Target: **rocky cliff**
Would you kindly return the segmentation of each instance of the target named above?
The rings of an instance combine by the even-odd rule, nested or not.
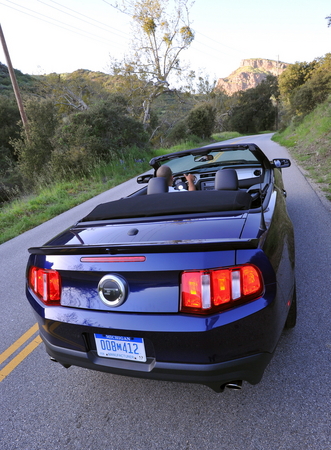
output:
[[[289,64],[283,62],[264,59],[246,59],[241,61],[240,67],[226,78],[220,78],[216,85],[216,89],[223,89],[229,96],[236,92],[256,87],[260,83],[269,75],[278,76],[287,68]]]

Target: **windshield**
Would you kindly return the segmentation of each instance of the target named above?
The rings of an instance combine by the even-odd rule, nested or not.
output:
[[[196,162],[193,155],[187,155],[166,161],[161,162],[169,166],[174,174],[179,173],[184,173],[190,171],[200,170],[204,171],[210,168],[220,167],[228,165],[236,165],[240,164],[245,165],[259,164],[260,162],[252,152],[248,149],[217,151],[209,153],[213,156],[213,159],[209,161]]]

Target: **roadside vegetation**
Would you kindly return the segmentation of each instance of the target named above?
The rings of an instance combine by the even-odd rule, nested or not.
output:
[[[307,115],[299,125],[291,125],[282,132],[276,134],[272,139],[282,145],[287,147],[297,162],[304,170],[306,175],[313,180],[324,193],[327,199],[331,202],[331,95],[327,101],[319,105],[314,111]]]
[[[274,136],[274,140],[289,148],[290,152],[307,174],[319,187],[324,193],[327,199],[331,201],[331,52],[324,57],[318,58],[309,63],[296,63],[283,72],[278,81],[280,93],[280,123],[281,131]]]
[[[110,188],[149,169],[148,162],[152,156],[176,150],[190,148],[238,136],[278,130],[274,139],[288,147],[296,160],[321,187],[330,200],[331,147],[330,143],[331,117],[331,53],[309,62],[291,64],[279,77],[270,75],[256,87],[230,95],[216,88],[216,80],[210,80],[208,74],[198,74],[181,64],[180,56],[193,42],[194,36],[189,15],[189,0],[173,0],[177,11],[168,11],[160,0],[121,0],[113,5],[131,15],[135,31],[132,41],[132,51],[121,61],[110,60],[108,74],[81,70],[68,74],[53,74],[31,77],[16,70],[16,77],[21,88],[28,121],[27,129],[23,127],[10,82],[7,67],[0,63],[0,241],[1,243]]]
[[[0,244],[5,242],[25,232],[103,192],[124,182],[150,169],[148,162],[154,156],[187,149],[197,146],[207,145],[211,142],[226,140],[240,136],[237,132],[227,132],[213,135],[213,139],[197,142],[188,141],[172,147],[137,153],[133,150],[129,152],[129,156],[111,163],[100,165],[87,177],[74,177],[69,181],[55,182],[40,188],[33,194],[27,195],[6,203],[0,210]]]

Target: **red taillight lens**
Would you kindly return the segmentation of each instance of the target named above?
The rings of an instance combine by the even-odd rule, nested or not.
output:
[[[242,288],[243,295],[248,296],[260,291],[261,287],[261,280],[260,273],[256,267],[255,266],[247,265],[249,266],[244,266],[241,268]]]
[[[59,304],[61,297],[61,280],[60,275],[56,270],[43,269],[35,267],[31,267],[29,271],[29,285],[32,290],[44,303],[49,304]]]
[[[213,299],[213,304],[216,306],[221,305],[227,303],[231,300],[231,272],[228,270],[217,270],[211,272],[212,287]]]
[[[194,271],[187,271],[182,273],[181,286],[181,311],[202,314],[209,314],[236,306],[237,304],[247,302],[260,297],[263,293],[264,288],[261,274],[258,268],[252,265],[243,265],[243,266],[212,270]]]
[[[184,272],[182,278],[182,300],[184,305],[189,308],[202,308],[201,281],[201,276],[200,272]]]

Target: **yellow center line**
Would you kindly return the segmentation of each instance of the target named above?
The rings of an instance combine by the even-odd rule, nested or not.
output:
[[[0,372],[0,383],[7,376],[26,358],[42,341],[39,335],[34,340],[29,343],[23,350],[4,367]]]
[[[38,335],[22,350],[9,362],[7,364],[4,368],[0,370],[0,382],[4,380],[34,349],[39,345],[42,341],[39,335]],[[37,332],[38,328],[38,324],[35,324],[15,342],[6,350],[0,355],[0,363],[4,362],[7,359],[35,333]]]
[[[0,364],[1,364],[8,358],[22,345],[35,333],[37,332],[38,328],[38,324],[36,323],[16,341],[6,350],[1,354],[0,355]]]

